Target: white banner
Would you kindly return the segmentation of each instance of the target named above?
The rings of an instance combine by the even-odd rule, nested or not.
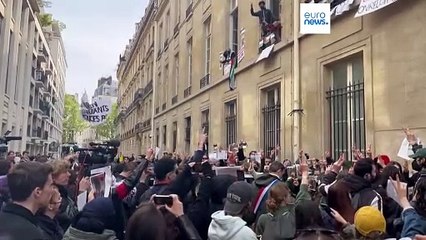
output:
[[[374,12],[387,6],[397,1],[398,0],[362,0],[360,4],[357,12],[355,15],[355,17],[359,17]]]
[[[98,125],[104,123],[107,117],[110,113],[112,109],[112,103],[110,98],[106,97],[104,98],[100,96],[101,97],[94,98],[91,104],[87,101],[83,101],[81,105],[81,112],[83,119],[90,123],[92,125]]]

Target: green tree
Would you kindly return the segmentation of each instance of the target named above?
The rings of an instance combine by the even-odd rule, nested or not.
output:
[[[118,107],[117,103],[113,103],[112,108],[110,113],[107,117],[104,123],[97,126],[96,127],[96,135],[103,138],[108,139],[112,139],[116,137],[117,130],[118,126]]]
[[[75,137],[76,133],[83,131],[87,126],[86,122],[85,122],[81,116],[81,114],[79,104],[75,96],[66,93],[65,98],[65,104],[64,102],[65,109],[63,127],[63,141],[64,143],[68,142],[72,142],[75,141]]]
[[[51,14],[41,14],[38,16],[41,27],[45,27],[50,26],[53,22],[53,18]]]

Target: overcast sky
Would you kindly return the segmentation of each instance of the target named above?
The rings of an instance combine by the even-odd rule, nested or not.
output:
[[[66,93],[79,93],[80,96],[86,89],[89,96],[93,94],[97,81],[100,77],[112,75],[115,80],[116,78],[115,73],[119,59],[119,55],[123,52],[128,41],[133,36],[135,29],[135,23],[139,21],[143,15],[148,0],[52,0],[52,7],[45,10],[53,15],[54,18],[66,23],[66,28],[63,33],[68,65],[66,84]]]

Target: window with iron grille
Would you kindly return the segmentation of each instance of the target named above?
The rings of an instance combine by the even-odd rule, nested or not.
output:
[[[237,113],[237,109],[236,101],[234,100],[225,104],[225,111],[226,109],[225,116],[225,126],[226,146],[228,146],[237,142],[237,116],[236,111]]]
[[[346,153],[347,159],[352,159],[351,149],[354,145],[362,151],[365,151],[366,143],[365,127],[364,92],[364,73],[362,56],[357,56],[348,60],[337,63],[330,68],[332,78],[330,90],[326,93],[329,106],[330,134],[330,144],[332,152],[336,159],[340,153]]]
[[[265,105],[262,110],[263,120],[263,143],[265,151],[269,151],[278,145],[280,145],[281,127],[281,110],[280,101],[281,97],[280,86],[278,85],[264,91]]]
[[[188,153],[190,152],[191,136],[191,117],[186,117],[185,120],[185,149],[186,153]]]
[[[172,144],[172,151],[175,152],[177,148],[177,122],[173,122],[172,127],[172,132],[173,130],[172,135],[173,135],[172,138],[173,143]]]

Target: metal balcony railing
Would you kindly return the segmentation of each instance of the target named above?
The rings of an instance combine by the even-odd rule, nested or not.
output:
[[[201,80],[200,78],[200,89],[201,89],[209,85],[210,83],[210,74],[205,75]]]
[[[172,105],[176,104],[178,101],[178,95],[177,95],[173,97],[172,100]]]
[[[187,87],[184,91],[184,98],[186,98],[190,96],[191,94],[191,86]]]
[[[190,17],[192,15],[193,9],[193,3],[191,2],[187,8],[186,11],[186,18]]]

